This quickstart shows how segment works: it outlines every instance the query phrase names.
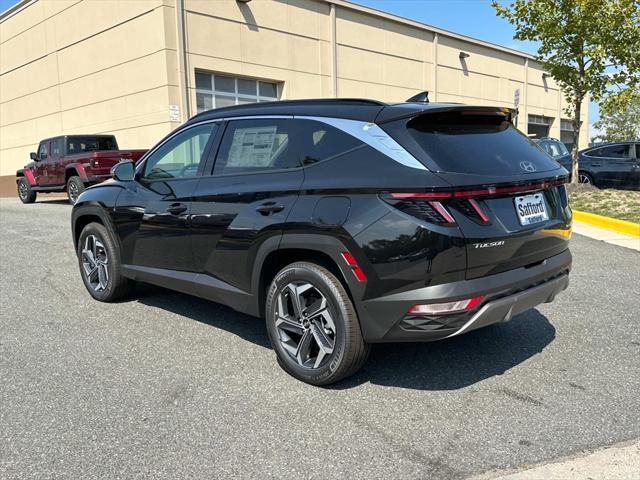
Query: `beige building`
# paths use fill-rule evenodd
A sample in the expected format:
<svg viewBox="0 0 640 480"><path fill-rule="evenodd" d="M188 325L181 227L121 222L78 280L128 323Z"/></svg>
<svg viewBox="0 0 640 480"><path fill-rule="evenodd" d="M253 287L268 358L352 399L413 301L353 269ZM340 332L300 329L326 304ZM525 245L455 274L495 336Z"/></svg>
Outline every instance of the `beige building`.
<svg viewBox="0 0 640 480"><path fill-rule="evenodd" d="M0 16L0 182L14 189L14 172L25 164L40 139L61 134L88 133L115 133L121 148L147 148L191 116L204 109L238 103L282 99L329 97L365 97L389 101L402 101L424 89L430 91L430 100L509 106L519 97L518 127L527 133L564 138L564 101L554 80L527 54L341 0L23 0ZM584 120L588 115L588 102L584 102ZM586 120L581 137L586 144Z"/></svg>

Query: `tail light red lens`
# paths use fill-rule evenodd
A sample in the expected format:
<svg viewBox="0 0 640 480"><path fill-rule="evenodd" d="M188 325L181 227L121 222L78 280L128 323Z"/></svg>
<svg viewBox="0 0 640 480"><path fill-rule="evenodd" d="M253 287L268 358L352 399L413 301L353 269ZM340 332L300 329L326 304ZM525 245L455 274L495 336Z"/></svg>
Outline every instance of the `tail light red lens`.
<svg viewBox="0 0 640 480"><path fill-rule="evenodd" d="M413 306L409 309L408 314L413 315L443 315L462 312L470 310L479 305L485 297L481 295L472 298L450 302L426 304L418 304Z"/></svg>
<svg viewBox="0 0 640 480"><path fill-rule="evenodd" d="M474 187L457 190L448 190L424 192L395 192L383 195L383 199L395 207L409 214L431 223L447 226L453 226L456 222L449 209L450 202L462 201L468 202L468 206L463 206L466 210L465 214L475 219L478 223L485 224L492 223L482 203L477 201L476 197L489 197L545 190L553 187L562 186L569 181L569 176L547 180L542 180L516 185L505 185Z"/></svg>

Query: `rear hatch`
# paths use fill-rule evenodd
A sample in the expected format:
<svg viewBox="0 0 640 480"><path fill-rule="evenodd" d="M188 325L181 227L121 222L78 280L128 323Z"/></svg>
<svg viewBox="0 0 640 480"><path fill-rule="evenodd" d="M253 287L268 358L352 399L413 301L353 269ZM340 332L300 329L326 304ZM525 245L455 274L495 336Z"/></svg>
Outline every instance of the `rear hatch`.
<svg viewBox="0 0 640 480"><path fill-rule="evenodd" d="M450 106L441 112L436 108L413 117L396 120L380 125L384 129L428 168L437 174L451 186L437 191L411 192L405 192L401 202L427 202L437 214L430 220L443 226L458 227L467 240L467 278L475 278L520 267L533 266L566 249L570 233L570 213L564 186L568 173L512 125L509 110L484 107Z"/></svg>

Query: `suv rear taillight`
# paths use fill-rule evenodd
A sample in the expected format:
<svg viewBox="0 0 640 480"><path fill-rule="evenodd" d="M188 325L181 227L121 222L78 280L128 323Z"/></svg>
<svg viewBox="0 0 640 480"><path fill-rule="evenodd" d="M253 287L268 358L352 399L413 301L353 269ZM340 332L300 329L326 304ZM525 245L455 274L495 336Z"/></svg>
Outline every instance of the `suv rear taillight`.
<svg viewBox="0 0 640 480"><path fill-rule="evenodd" d="M381 198L390 205L407 214L428 222L439 225L455 225L455 220L449 212L439 200L433 200L430 198L439 198L436 196L432 197L431 194L406 194L402 193L396 194L392 194L386 195L382 195Z"/></svg>
<svg viewBox="0 0 640 480"><path fill-rule="evenodd" d="M446 226L453 226L456 222L449 209L454 208L478 224L485 225L490 224L490 219L487 213L486 206L480 198L506 196L518 193L524 193L540 191L553 187L560 187L560 196L564 195L563 203L567 200L564 185L570 177L566 176L550 180L539 181L516 185L504 185L475 187L457 190L447 190L424 192L397 192L380 195L383 200L394 207L408 214L434 224Z"/></svg>

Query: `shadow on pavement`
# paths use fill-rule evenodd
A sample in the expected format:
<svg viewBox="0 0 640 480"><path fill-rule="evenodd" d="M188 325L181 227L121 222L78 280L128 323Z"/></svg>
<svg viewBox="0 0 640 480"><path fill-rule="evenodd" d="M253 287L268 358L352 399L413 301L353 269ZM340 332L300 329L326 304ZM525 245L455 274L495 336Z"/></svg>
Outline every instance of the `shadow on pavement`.
<svg viewBox="0 0 640 480"><path fill-rule="evenodd" d="M539 353L555 339L555 329L544 315L534 309L517 316L508 323L490 326L451 339L428 343L383 344L373 345L369 359L362 370L352 377L327 388L334 389L349 389L364 383L423 390L453 390L467 387L483 380L503 373ZM149 285L141 285L136 289L135 299L141 303L166 310L227 331L264 348L271 348L265 325L263 320L242 314L222 305ZM273 367L278 368L274 357Z"/></svg>
<svg viewBox="0 0 640 480"><path fill-rule="evenodd" d="M211 326L225 330L259 346L267 348L271 348L264 320L237 312L223 305L181 293L146 284L139 284L132 299L144 304L172 312Z"/></svg>
<svg viewBox="0 0 640 480"><path fill-rule="evenodd" d="M46 199L48 198L41 199L37 198L36 204L41 203L41 204L54 205L62 205L66 206L71 207L71 205L66 197L64 198L56 198Z"/></svg>

